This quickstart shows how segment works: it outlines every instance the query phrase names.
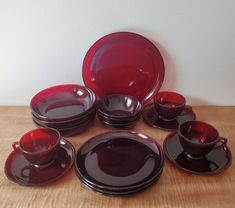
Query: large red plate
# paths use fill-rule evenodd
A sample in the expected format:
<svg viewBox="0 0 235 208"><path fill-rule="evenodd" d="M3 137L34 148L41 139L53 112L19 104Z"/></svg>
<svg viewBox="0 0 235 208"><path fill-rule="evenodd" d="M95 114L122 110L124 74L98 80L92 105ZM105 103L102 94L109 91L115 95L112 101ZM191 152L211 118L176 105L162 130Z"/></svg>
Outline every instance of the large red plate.
<svg viewBox="0 0 235 208"><path fill-rule="evenodd" d="M83 64L83 77L84 83L95 91L99 98L112 94L123 94L132 96L138 99L143 104L150 100L155 93L160 89L164 78L164 63L161 54L154 44L143 36L134 33L126 32L120 32L107 35L98 40L89 50L86 55Z"/></svg>

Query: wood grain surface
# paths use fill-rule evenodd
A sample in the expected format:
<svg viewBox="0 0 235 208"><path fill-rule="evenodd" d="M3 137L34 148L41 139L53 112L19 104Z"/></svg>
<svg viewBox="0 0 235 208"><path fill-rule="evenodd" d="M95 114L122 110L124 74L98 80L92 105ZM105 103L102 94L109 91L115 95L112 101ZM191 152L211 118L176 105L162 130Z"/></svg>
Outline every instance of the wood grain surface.
<svg viewBox="0 0 235 208"><path fill-rule="evenodd" d="M200 176L187 173L175 167L166 160L162 176L158 182L145 191L134 195L121 197L115 197L102 195L89 190L83 185L77 177L73 168L64 176L59 180L43 187L23 187L8 180L4 173L4 167L5 161L12 150L11 144L19 139L22 135L35 127L31 119L30 110L28 107L20 107L2 106L0 109L0 201L0 207L4 208L11 207L15 208L20 207L24 208L29 207L46 207L44 208L58 207L100 207L104 208L125 207L165 207L185 207L189 208L194 207L235 207L235 166L233 162L229 168L220 174L212 176ZM235 154L235 107L214 107L208 106L206 107L193 107L198 119L209 123L213 125L219 130L220 134L228 139L228 145L233 155ZM74 146L76 150L86 141L94 135L111 130L103 126L97 119L93 126L80 135L68 138L68 139ZM153 138L162 145L164 139L169 132L164 131L152 128L141 121L132 130L147 134Z"/></svg>

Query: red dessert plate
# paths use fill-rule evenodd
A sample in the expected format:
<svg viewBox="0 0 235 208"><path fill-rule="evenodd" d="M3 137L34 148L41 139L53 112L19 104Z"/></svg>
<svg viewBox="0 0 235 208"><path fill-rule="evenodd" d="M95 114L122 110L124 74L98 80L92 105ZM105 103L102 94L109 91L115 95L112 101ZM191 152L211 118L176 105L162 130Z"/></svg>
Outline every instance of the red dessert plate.
<svg viewBox="0 0 235 208"><path fill-rule="evenodd" d="M112 131L95 136L83 145L78 151L76 159L76 171L79 177L88 184L95 187L107 190L112 190L121 191L139 188L154 181L162 172L164 161L164 156L161 147L153 140L147 136L140 133L121 130L123 131Z"/></svg>
<svg viewBox="0 0 235 208"><path fill-rule="evenodd" d="M155 93L160 89L164 78L164 63L161 54L154 44L143 36L134 33L126 32L120 32L107 35L98 40L89 50L86 55L83 64L83 78L85 85L93 89L100 98L112 94L123 94L132 96L138 99L143 104L150 100Z"/></svg>
<svg viewBox="0 0 235 208"><path fill-rule="evenodd" d="M75 118L79 118L79 116L83 116L95 108L96 97L92 90L86 87L78 85L72 84L68 84L66 85L60 85L48 88L40 92L33 97L30 104L31 109L33 115L39 119L49 121L67 121Z"/></svg>
<svg viewBox="0 0 235 208"><path fill-rule="evenodd" d="M99 192L105 195L112 195L117 196L124 195L128 195L136 193L143 191L151 186L156 182L157 182L157 179L158 181L161 175L161 171L158 176L152 181L151 182L144 185L140 187L128 189L126 190L109 190L97 187L94 185L92 185L88 183L84 180L81 178L80 177L81 181L85 184L85 186L92 190L96 192Z"/></svg>

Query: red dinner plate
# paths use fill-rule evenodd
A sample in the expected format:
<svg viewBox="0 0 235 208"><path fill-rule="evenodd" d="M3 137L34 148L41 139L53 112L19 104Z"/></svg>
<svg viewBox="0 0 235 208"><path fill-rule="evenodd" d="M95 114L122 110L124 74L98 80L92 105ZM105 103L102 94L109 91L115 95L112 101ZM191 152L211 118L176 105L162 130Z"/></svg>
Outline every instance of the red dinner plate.
<svg viewBox="0 0 235 208"><path fill-rule="evenodd" d="M85 57L83 64L83 78L85 85L93 89L99 98L112 94L123 94L132 96L138 99L143 104L150 100L152 97L160 88L164 79L164 63L161 54L155 45L145 37L134 33L126 32L117 32L105 36L100 39L90 48Z"/></svg>

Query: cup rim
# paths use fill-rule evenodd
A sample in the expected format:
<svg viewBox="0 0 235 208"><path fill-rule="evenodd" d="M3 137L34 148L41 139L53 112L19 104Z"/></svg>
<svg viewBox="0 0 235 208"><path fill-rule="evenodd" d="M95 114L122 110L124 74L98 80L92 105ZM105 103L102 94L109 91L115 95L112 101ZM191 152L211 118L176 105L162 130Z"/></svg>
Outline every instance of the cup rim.
<svg viewBox="0 0 235 208"><path fill-rule="evenodd" d="M186 141L192 144L197 145L203 146L208 145L214 144L219 141L220 138L218 130L213 126L210 124L202 121L198 121L199 120L195 121L188 121L184 122L181 124L180 125L178 128L178 132L179 136L185 140ZM194 142L186 137L181 133L181 128L182 126L187 124L188 123L194 123L194 124L196 123L201 125L205 125L211 128L215 131L217 136L216 135L216 139L210 142L202 143L198 143Z"/></svg>
<svg viewBox="0 0 235 208"><path fill-rule="evenodd" d="M58 130L57 130L53 128L43 127L41 128L37 128L30 131L24 134L20 139L18 143L19 145L20 150L24 153L28 155L32 155L43 154L47 153L52 150L53 150L53 148L57 146L60 142L61 138L61 136ZM47 130L54 131L58 136L58 138L55 144L53 144L53 147L49 150L47 150L49 149L40 151L34 152L36 151L32 152L28 151L22 148L21 144L21 140L27 135L33 132L37 131L41 131L42 130Z"/></svg>
<svg viewBox="0 0 235 208"><path fill-rule="evenodd" d="M154 103L157 104L162 107L165 107L163 103L162 105L162 103L158 101L158 96L160 96L162 94L170 94L175 95L181 98L183 101L182 103L178 104L175 106L176 108L183 107L186 103L186 99L182 94L172 91L160 91L155 95L154 99Z"/></svg>

